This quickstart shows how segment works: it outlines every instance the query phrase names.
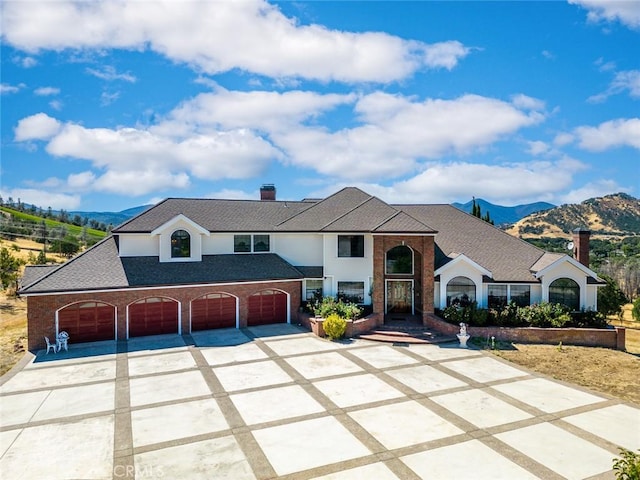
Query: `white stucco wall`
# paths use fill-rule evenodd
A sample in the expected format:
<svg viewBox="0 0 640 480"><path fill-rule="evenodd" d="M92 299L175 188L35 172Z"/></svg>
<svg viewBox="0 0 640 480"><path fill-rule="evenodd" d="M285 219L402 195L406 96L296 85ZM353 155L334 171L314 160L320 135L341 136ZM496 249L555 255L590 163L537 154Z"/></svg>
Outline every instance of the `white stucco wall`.
<svg viewBox="0 0 640 480"><path fill-rule="evenodd" d="M176 220L159 232L159 252L160 262L174 262L197 261L201 261L202 255L202 233L195 228L189 223L183 220ZM171 258L171 235L178 230L184 230L188 232L190 236L190 250L191 256L187 258L183 257L177 258Z"/></svg>
<svg viewBox="0 0 640 480"><path fill-rule="evenodd" d="M325 282L325 295L337 295L338 282L349 281L364 282L364 304L371 304L371 299L369 293L371 286L371 279L373 276L373 237L370 235L364 235L364 257L350 258L342 257L338 257L338 234L325 234L323 238L324 262L324 275L330 280Z"/></svg>
<svg viewBox="0 0 640 480"><path fill-rule="evenodd" d="M321 234L271 234L271 250L293 265L304 266L321 266L323 263L323 239Z"/></svg>
<svg viewBox="0 0 640 480"><path fill-rule="evenodd" d="M446 307L446 295L448 282L456 277L461 276L471 279L476 284L476 299L479 308L485 308L487 305L487 298L483 290L482 273L470 264L464 261L460 261L440 273L440 282L441 286L439 294L439 301L433 302L442 306L441 308Z"/></svg>
<svg viewBox="0 0 640 480"><path fill-rule="evenodd" d="M148 234L119 234L119 254L121 257L142 256L159 256L159 246L158 237L153 237Z"/></svg>
<svg viewBox="0 0 640 480"><path fill-rule="evenodd" d="M583 271L568 261L559 262L546 270L541 278L542 286L542 301L549 301L549 295L548 290L551 283L557 279L562 278L569 278L575 281L580 286L580 309L597 310L597 291L596 287L587 285L587 277Z"/></svg>

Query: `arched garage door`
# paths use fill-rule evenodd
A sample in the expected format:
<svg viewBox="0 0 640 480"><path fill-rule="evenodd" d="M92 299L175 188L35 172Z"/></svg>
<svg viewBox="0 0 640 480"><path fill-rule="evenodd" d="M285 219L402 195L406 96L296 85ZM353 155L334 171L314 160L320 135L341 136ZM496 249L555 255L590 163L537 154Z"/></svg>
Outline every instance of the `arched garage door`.
<svg viewBox="0 0 640 480"><path fill-rule="evenodd" d="M199 298L192 301L191 308L191 330L194 331L221 328L234 328L236 325L236 298L230 295L219 293L212 293Z"/></svg>
<svg viewBox="0 0 640 480"><path fill-rule="evenodd" d="M287 294L276 290L264 290L249 297L248 302L248 318L247 320L248 326L252 326L279 323L285 323L287 320Z"/></svg>
<svg viewBox="0 0 640 480"><path fill-rule="evenodd" d="M99 302L85 302L78 303L65 307L58 312L58 331L65 331L69 334L71 342L76 343L106 340L115 340L115 307Z"/></svg>
<svg viewBox="0 0 640 480"><path fill-rule="evenodd" d="M129 306L129 337L174 333L178 333L178 302L168 298L158 297L144 299L136 302Z"/></svg>

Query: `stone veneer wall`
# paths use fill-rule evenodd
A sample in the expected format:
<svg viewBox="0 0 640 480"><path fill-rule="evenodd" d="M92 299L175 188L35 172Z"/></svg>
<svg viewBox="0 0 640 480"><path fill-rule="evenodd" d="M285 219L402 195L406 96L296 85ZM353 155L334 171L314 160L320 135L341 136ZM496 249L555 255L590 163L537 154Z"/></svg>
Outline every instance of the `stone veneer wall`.
<svg viewBox="0 0 640 480"><path fill-rule="evenodd" d="M478 337L486 339L492 336L499 340L524 343L558 344L561 342L566 345L595 346L621 350L625 350L625 330L622 326L611 329L577 328L555 328L521 327L516 328L500 327L475 327L467 326L467 333L473 337ZM427 326L439 332L451 335L459 333L459 326L451 324L433 315L425 316Z"/></svg>
<svg viewBox="0 0 640 480"><path fill-rule="evenodd" d="M55 312L65 306L80 302L96 301L116 306L116 314L117 336L118 340L126 340L126 306L136 301L150 297L167 297L180 302L181 333L190 333L190 305L191 301L204 295L212 293L225 293L233 295L239 298L239 309L240 327L247 326L248 300L249 296L262 290L271 289L284 291L289 294L291 318L291 323L297 323L299 310L301 303L301 285L299 281L289 281L291 282L253 283L230 285L215 285L192 287L164 288L133 290L106 291L93 293L89 292L83 293L42 295L27 297L28 326L28 348L31 352L45 347L44 336L55 338Z"/></svg>

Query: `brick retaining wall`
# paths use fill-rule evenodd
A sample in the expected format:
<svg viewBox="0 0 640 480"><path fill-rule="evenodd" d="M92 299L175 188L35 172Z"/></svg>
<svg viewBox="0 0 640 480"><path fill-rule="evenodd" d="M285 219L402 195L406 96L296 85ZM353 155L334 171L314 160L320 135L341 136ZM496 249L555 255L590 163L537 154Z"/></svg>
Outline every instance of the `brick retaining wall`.
<svg viewBox="0 0 640 480"><path fill-rule="evenodd" d="M486 339L492 336L499 340L524 343L558 344L561 342L566 345L593 346L625 350L625 327L618 327L607 329L581 328L550 328L528 327L476 327L468 326L467 333L473 337L479 337ZM433 315L425 315L425 322L428 327L439 332L449 334L459 334L459 326L451 324Z"/></svg>

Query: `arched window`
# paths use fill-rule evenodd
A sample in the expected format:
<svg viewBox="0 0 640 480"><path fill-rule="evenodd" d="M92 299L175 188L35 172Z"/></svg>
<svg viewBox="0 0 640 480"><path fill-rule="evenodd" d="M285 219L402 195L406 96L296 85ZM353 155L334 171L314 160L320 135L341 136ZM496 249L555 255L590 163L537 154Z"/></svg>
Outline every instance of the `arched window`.
<svg viewBox="0 0 640 480"><path fill-rule="evenodd" d="M190 240L190 236L188 232L184 230L176 230L171 236L171 257L174 258L190 257L190 247L191 249Z"/></svg>
<svg viewBox="0 0 640 480"><path fill-rule="evenodd" d="M447 285L447 306L456 305L466 306L476 301L476 286L474 282L467 277L462 276L458 276L449 281Z"/></svg>
<svg viewBox="0 0 640 480"><path fill-rule="evenodd" d="M559 278L552 282L549 287L549 303L558 303L566 306L575 311L580 310L580 287L575 281L569 278Z"/></svg>
<svg viewBox="0 0 640 480"><path fill-rule="evenodd" d="M412 250L406 246L397 246L387 251L386 258L386 274L413 274L413 259Z"/></svg>

